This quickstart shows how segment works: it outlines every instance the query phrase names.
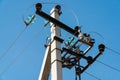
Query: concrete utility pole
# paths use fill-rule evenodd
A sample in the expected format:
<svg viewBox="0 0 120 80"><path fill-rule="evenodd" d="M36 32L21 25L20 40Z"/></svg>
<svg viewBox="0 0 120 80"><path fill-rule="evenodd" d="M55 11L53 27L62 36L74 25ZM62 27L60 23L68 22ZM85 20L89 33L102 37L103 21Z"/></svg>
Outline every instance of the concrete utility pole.
<svg viewBox="0 0 120 80"><path fill-rule="evenodd" d="M74 67L75 67L76 76L76 80L77 80L77 76L79 76L79 80L80 80L80 75L93 63L94 63L97 58L104 52L105 46L102 44L101 43L98 47L99 51L97 55L94 57L86 55L88 51L92 48L95 42L93 38L90 37L90 34L85 33L81 33L80 28L81 27L77 26L73 29L63 23L59 21L59 17L61 13L61 11L60 13L61 8L58 4L56 7L51 10L50 15L49 15L42 11L42 5L41 3L37 3L36 6L36 14L46 19L50 22L51 30L51 39L50 43L46 46L46 51L45 56L43 62L42 69L41 67L40 75L38 80L48 80L48 77L50 73L50 68L51 70L51 80L62 80L62 68L66 68L70 69ZM61 37L61 33L60 28L61 28L74 35L77 37L77 40L75 40L74 44L71 45L75 38L74 37L69 41L65 44L67 44L67 46L64 46L61 50L61 42L63 42L63 40L59 37ZM86 65L83 65L79 64L79 63L81 59L87 60L86 61ZM87 46L86 48L83 46ZM62 51L62 56L61 54Z"/></svg>
<svg viewBox="0 0 120 80"><path fill-rule="evenodd" d="M57 26L53 23L51 23L51 42L52 40L51 45L51 80L62 80L62 65L60 61L61 61L61 50L60 52L61 47L61 43L53 38L55 37L55 36L59 38L60 38L60 34L61 36L60 31L60 27ZM59 15L60 7L58 4L56 7L52 9L50 13L52 15L50 16L56 19L59 20L59 17L60 13Z"/></svg>
<svg viewBox="0 0 120 80"><path fill-rule="evenodd" d="M60 33L60 27L56 26L55 24L51 22L50 24L51 28L51 42L46 46L46 50L42 66L40 73L39 78L38 80L48 80L48 79L50 72L50 68L51 70L51 80L62 80L62 65L60 61L61 61L61 45L60 41L55 39L55 38L59 39L61 34ZM50 13L52 18L57 19L55 20L59 20L60 12L61 14L60 9L61 8L58 4L56 7L52 9ZM36 9L37 7L39 12L41 5L41 4L38 3L36 6Z"/></svg>

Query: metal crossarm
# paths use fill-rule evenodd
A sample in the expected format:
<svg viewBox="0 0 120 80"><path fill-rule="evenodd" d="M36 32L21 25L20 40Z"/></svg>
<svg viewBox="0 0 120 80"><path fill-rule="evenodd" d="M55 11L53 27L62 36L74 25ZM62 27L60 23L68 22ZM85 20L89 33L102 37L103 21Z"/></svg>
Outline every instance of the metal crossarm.
<svg viewBox="0 0 120 80"><path fill-rule="evenodd" d="M76 36L78 36L78 33L75 32L77 31L71 28L65 24L52 17L46 13L41 10L37 10L37 7L36 9L36 14L42 17L56 25L63 29ZM41 8L40 7L40 9L41 9Z"/></svg>

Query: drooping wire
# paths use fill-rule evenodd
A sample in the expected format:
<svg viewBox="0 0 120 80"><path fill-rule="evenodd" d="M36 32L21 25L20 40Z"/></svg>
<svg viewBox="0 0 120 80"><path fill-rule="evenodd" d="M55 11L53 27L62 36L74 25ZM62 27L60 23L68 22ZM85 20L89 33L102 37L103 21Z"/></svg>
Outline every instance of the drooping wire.
<svg viewBox="0 0 120 80"><path fill-rule="evenodd" d="M88 32L91 34L95 34L99 36L100 38L101 36L101 40L102 39L104 44L106 44L106 41L103 35L98 32L92 31Z"/></svg>
<svg viewBox="0 0 120 80"><path fill-rule="evenodd" d="M85 71L85 73L94 78L98 80L103 80L99 78L92 74Z"/></svg>
<svg viewBox="0 0 120 80"><path fill-rule="evenodd" d="M80 23L78 18L76 14L73 9L72 9L68 7L69 11L70 10L74 17L77 23L77 26L80 26Z"/></svg>
<svg viewBox="0 0 120 80"><path fill-rule="evenodd" d="M17 41L22 35L25 31L27 27L25 27L18 35L16 38L6 50L6 51L1 54L0 56L0 60L5 56L14 45ZM27 10L29 10L33 5L29 7L26 11L24 14L28 11ZM22 17L24 22L25 22L24 17L23 15ZM31 22L31 21L30 20L30 22Z"/></svg>
<svg viewBox="0 0 120 80"><path fill-rule="evenodd" d="M31 44L36 37L40 35L43 30L42 28L41 30L34 35L25 46L21 51L19 54L18 52L18 54L6 67L0 74L1 75L5 74L10 67L16 62L25 51Z"/></svg>
<svg viewBox="0 0 120 80"><path fill-rule="evenodd" d="M120 72L120 70L113 67L104 63L100 61L96 60L98 62L110 68L119 72ZM104 44L106 44L105 38L99 33L97 32L92 32L94 31L90 32L90 33L94 33L101 37L103 40ZM106 46L105 47L105 48L119 55L120 55L120 52L117 51L110 48Z"/></svg>
<svg viewBox="0 0 120 80"><path fill-rule="evenodd" d="M105 45L107 45L106 41L102 34L99 33L94 31L89 32L92 33L96 34L102 38ZM119 55L120 57L120 52L117 51L111 48L106 46L105 48Z"/></svg>
<svg viewBox="0 0 120 80"><path fill-rule="evenodd" d="M3 52L1 56L0 55L0 60L4 57L15 44L17 41L22 35L26 29L28 27L25 27L18 35L14 41L12 43L6 50L7 51Z"/></svg>
<svg viewBox="0 0 120 80"><path fill-rule="evenodd" d="M120 72L120 69L118 69L109 65L98 60L95 60L98 62L105 66L106 66L118 72ZM106 43L105 39L100 33L96 32L92 32L94 31L90 32L91 33L97 34L97 35L101 37L105 45ZM117 51L110 48L106 46L105 48L119 55L120 55L120 52ZM96 77L94 75L90 74L90 75ZM100 78L99 80L101 80ZM86 72L85 71L85 73L86 73ZM89 73L88 72L88 74L89 74Z"/></svg>
<svg viewBox="0 0 120 80"><path fill-rule="evenodd" d="M102 64L107 67L108 67L118 72L120 72L120 69L118 69L109 65L98 60L95 61L98 62Z"/></svg>

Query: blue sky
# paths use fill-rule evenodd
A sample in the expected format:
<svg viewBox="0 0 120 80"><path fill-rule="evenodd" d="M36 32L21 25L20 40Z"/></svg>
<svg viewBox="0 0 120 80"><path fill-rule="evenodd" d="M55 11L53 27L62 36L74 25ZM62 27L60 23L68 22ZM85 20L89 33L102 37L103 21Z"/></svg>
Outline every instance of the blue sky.
<svg viewBox="0 0 120 80"><path fill-rule="evenodd" d="M29 15L31 15L35 13L34 4L35 4L39 2L51 3L55 3L53 4L43 4L43 11L49 13L49 12L53 6L54 7L57 3L63 5L62 10L63 14L60 16L60 20L73 28L78 24L82 26L82 32L86 33L90 33L91 31L91 35L96 39L96 42L101 43L105 43L107 47L119 52L120 50L119 45L120 37L118 36L120 33L120 0L74 0L69 1L61 0L10 0L0 0L0 53L0 80L37 80L39 75L45 50L44 45L46 42L46 36L50 36L49 31L49 27L43 28L43 27L45 20L37 15L36 18L35 23L30 25L27 29L24 28L26 27L23 21L23 18L25 18ZM120 77L120 72L119 70L115 70L100 63L96 61L96 62L89 67L86 71L87 72L82 74L82 80L97 80L97 79L87 74L88 73L89 73L101 79L102 80L118 80ZM98 60L117 69L120 69L120 55L119 55L114 52L110 50L106 49L104 53ZM63 80L75 80L74 71L74 69L70 70L66 69L63 69ZM64 36L65 40L66 40L65 36L71 36L73 35L66 33L68 32L63 31L62 35ZM12 47L7 51L7 50L10 46L15 40L16 40L16 41ZM18 35L24 30L25 29L25 30L17 40L15 39L19 36ZM95 47L91 52L96 53L93 51L97 48ZM102 36L101 38L97 33L101 34Z"/></svg>

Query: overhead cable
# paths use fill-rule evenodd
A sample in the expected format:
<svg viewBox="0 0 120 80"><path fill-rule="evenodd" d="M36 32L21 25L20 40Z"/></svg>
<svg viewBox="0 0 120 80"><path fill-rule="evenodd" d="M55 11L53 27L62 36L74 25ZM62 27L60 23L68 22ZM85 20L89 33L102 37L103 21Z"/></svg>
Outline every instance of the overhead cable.
<svg viewBox="0 0 120 80"><path fill-rule="evenodd" d="M110 48L111 47L107 47L105 48L115 53L120 56L120 52L119 52L115 50Z"/></svg>
<svg viewBox="0 0 120 80"><path fill-rule="evenodd" d="M85 71L85 73L92 77L93 77L98 80L103 80L94 75Z"/></svg>
<svg viewBox="0 0 120 80"><path fill-rule="evenodd" d="M0 56L0 60L4 57L15 44L17 41L22 35L26 29L28 27L25 27L18 35L16 38L8 48L7 48L5 52L3 52Z"/></svg>
<svg viewBox="0 0 120 80"><path fill-rule="evenodd" d="M25 46L21 51L19 54L18 52L18 54L6 67L0 74L1 75L5 74L10 67L15 63L26 50L31 44L33 41L43 30L42 29L34 35Z"/></svg>
<svg viewBox="0 0 120 80"><path fill-rule="evenodd" d="M106 66L118 72L120 72L120 69L118 69L109 65L98 60L95 61L98 62L104 65L105 66Z"/></svg>

